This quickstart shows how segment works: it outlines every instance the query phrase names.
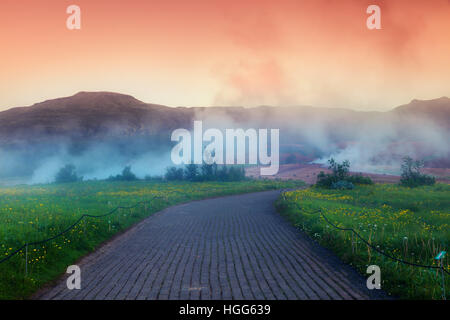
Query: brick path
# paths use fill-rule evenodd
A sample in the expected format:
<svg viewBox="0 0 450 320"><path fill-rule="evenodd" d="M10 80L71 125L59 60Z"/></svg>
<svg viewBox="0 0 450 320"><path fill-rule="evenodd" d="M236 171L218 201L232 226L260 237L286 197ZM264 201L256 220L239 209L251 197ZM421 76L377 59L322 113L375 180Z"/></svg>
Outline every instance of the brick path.
<svg viewBox="0 0 450 320"><path fill-rule="evenodd" d="M376 294L365 288L365 279L339 260L327 250L319 246L293 227L274 211L273 203L279 195L278 191L265 192L211 199L171 207L150 217L85 258L79 263L82 274L82 290L67 290L65 275L56 286L42 293L40 299L368 299Z"/></svg>

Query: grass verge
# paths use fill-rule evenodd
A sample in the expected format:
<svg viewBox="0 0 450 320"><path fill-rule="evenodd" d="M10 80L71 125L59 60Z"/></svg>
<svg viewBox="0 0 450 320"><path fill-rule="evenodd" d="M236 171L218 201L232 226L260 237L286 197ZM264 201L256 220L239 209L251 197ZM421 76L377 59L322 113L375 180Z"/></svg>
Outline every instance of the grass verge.
<svg viewBox="0 0 450 320"><path fill-rule="evenodd" d="M219 196L276 189L298 187L305 184L300 181L249 180L240 182L169 182L84 182L55 185L21 186L5 188L0 188L0 259L9 255L24 244L50 238L67 228L83 214L102 215L118 206L131 206L138 202L145 201L158 197L148 205L129 210L122 209L107 217L99 218L86 218L75 227L61 237L41 245L28 246L28 275L25 277L25 254L24 250L0 265L0 299L22 299L28 297L46 283L53 280L65 271L67 267L81 257L94 250L103 242L148 216L169 206L189 201Z"/></svg>
<svg viewBox="0 0 450 320"><path fill-rule="evenodd" d="M397 258L424 265L436 265L434 258L441 250L448 251L450 240L450 185L440 184L412 189L390 184L380 184L369 186L358 186L353 190L332 190L313 187L307 189L287 192L282 195L276 204L278 211L289 219L294 225L307 233L318 242L334 251L343 261L352 265L365 275L368 265L377 265L381 268L382 288L391 295L407 299L441 299L441 272L433 269L427 269L400 264L375 252L348 231L341 231L332 227L318 214L310 214L320 209L331 222L340 227L352 228L373 245ZM445 279L446 293L450 292L450 277L446 274ZM445 270L450 270L448 254L444 261Z"/></svg>

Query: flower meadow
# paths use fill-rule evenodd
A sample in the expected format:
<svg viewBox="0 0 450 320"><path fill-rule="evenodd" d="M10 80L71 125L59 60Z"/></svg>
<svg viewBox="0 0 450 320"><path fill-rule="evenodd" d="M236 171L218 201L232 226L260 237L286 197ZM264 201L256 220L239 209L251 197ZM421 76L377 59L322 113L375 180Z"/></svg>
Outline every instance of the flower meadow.
<svg viewBox="0 0 450 320"><path fill-rule="evenodd" d="M332 190L315 187L283 193L276 205L279 212L286 216L295 226L309 234L316 241L334 251L343 261L352 265L367 277L366 270L368 265L378 265L381 269L382 287L390 296L409 299L442 299L441 280L441 270L404 265L385 257L370 248L349 231L337 230L325 221L316 210L320 210L334 224L342 228L352 228L373 246L399 259L418 264L437 266L437 261L433 258L442 250L449 251L450 237L450 185L444 184L414 188L407 188L392 184L379 184L367 186L360 185L352 190ZM445 279L446 293L450 292L450 278L446 274ZM450 261L448 255L444 258L444 268L450 271Z"/></svg>
<svg viewBox="0 0 450 320"><path fill-rule="evenodd" d="M291 188L303 185L302 181L291 181L249 180L238 182L151 182L146 181L126 182L109 182L99 181L29 186L6 187L0 188L0 260L8 256L26 243L35 242L50 238L65 230L84 214L97 216L105 214L119 206L126 207L145 201L150 201L132 209L120 209L105 217L86 217L66 233L49 242L28 247L27 264L24 249L10 259L0 265L0 299L19 299L28 298L43 285L50 282L66 271L67 266L75 263L79 258L96 249L100 244L119 232L123 231L144 218L171 205L209 197L284 188Z"/></svg>

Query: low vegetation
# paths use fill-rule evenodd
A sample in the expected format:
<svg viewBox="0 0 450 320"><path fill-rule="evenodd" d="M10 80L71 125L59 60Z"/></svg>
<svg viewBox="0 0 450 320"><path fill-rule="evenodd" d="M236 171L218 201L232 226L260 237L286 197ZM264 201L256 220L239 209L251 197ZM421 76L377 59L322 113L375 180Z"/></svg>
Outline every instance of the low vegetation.
<svg viewBox="0 0 450 320"><path fill-rule="evenodd" d="M75 166L70 164L68 164L59 170L55 177L55 182L58 183L67 183L80 181L84 180L82 179L84 178L77 175Z"/></svg>
<svg viewBox="0 0 450 320"><path fill-rule="evenodd" d="M403 159L403 163L401 167L402 171L401 175L400 184L407 187L415 187L427 185L431 185L435 184L435 177L423 174L420 171L424 165L423 161L418 160L414 160L410 157L406 157Z"/></svg>
<svg viewBox="0 0 450 320"><path fill-rule="evenodd" d="M435 256L442 250L448 251L450 242L450 185L442 184L412 188L405 188L399 185L375 185L361 185L351 190L336 190L317 187L283 193L282 197L276 203L278 210L297 226L321 244L333 250L343 261L352 265L365 275L367 266L374 264L381 267L382 288L393 296L414 299L441 299L441 272L435 269L408 266L391 260L375 252L360 240L352 236L351 232L338 230L329 225L317 212L318 208L334 224L340 227L352 228L371 244L397 258L419 264L436 266ZM450 260L447 255L444 261L444 267L450 271ZM446 275L446 291L450 293L450 277Z"/></svg>
<svg viewBox="0 0 450 320"><path fill-rule="evenodd" d="M126 166L123 170L121 174L115 176L111 176L106 180L111 181L135 181L139 180L134 173L131 172L131 166Z"/></svg>
<svg viewBox="0 0 450 320"><path fill-rule="evenodd" d="M150 201L149 203L130 210L122 209L109 216L101 218L86 218L64 235L42 245L28 246L28 275L25 277L25 249L5 262L0 264L0 299L26 298L45 283L54 279L79 258L95 249L98 245L116 234L155 212L174 204L210 197L283 188L291 188L303 185L301 181L279 181L261 180L255 181L247 180L238 182L169 182L147 181L121 181L113 182L99 181L0 188L0 260L6 257L26 243L38 241L49 238L63 231L83 214L98 215L104 214L118 206L130 206L142 201ZM125 170L119 180L129 176Z"/></svg>
<svg viewBox="0 0 450 320"><path fill-rule="evenodd" d="M354 189L355 184L365 184L370 185L374 182L368 177L362 176L361 174L355 175L350 175L350 163L347 159L341 163L336 162L332 157L328 162L329 164L329 169L333 172L325 174L322 170L318 175L316 185L320 187L331 189L339 189L343 190L348 189Z"/></svg>
<svg viewBox="0 0 450 320"><path fill-rule="evenodd" d="M242 166L229 166L223 165L219 166L216 164L209 164L203 163L202 165L190 164L185 166L184 168L180 167L168 167L164 178L169 181L198 181L242 181L246 179L245 174L245 168Z"/></svg>
<svg viewBox="0 0 450 320"><path fill-rule="evenodd" d="M108 181L136 181L140 180L149 181L160 181L164 180L169 181L188 181L192 182L211 181L225 181L229 182L234 181L241 181L246 180L245 169L243 166L232 166L202 163L202 165L192 164L187 165L184 167L177 167L173 166L166 169L166 173L163 177L155 176L156 177L147 176L143 179L139 179L131 170L131 166L127 166L123 169L121 174L112 175L105 180ZM55 177L54 182L57 183L68 183L82 181L83 177L78 176L74 165L68 164L59 170Z"/></svg>

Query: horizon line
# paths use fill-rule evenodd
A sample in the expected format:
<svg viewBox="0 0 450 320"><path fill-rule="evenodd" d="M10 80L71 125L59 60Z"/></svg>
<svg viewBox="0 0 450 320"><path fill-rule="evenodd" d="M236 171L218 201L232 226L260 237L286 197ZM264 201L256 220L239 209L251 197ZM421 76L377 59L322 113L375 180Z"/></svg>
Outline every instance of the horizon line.
<svg viewBox="0 0 450 320"><path fill-rule="evenodd" d="M450 100L449 96L442 96L437 98L427 99L421 99L413 98L407 103L392 107L390 109L382 110L375 110L377 109L370 110L356 109L349 107L340 107L320 106L296 104L294 105L263 105L263 104L255 106L229 105L190 106L173 106L165 104L146 102L137 98L130 94L111 91L100 90L98 91L86 91L82 90L68 96L62 96L54 98L51 98L36 102L30 105L7 107L3 110L0 106L0 113L17 108L29 108L42 103L55 100L71 98L81 94L109 94L121 96L127 96L144 104L164 107L169 108L186 108L190 109L197 108L242 108L246 109L269 108L304 108L327 109L344 110L348 111L369 113L372 112L384 113L392 111L400 107L416 102L435 101L435 100L446 99Z"/></svg>

